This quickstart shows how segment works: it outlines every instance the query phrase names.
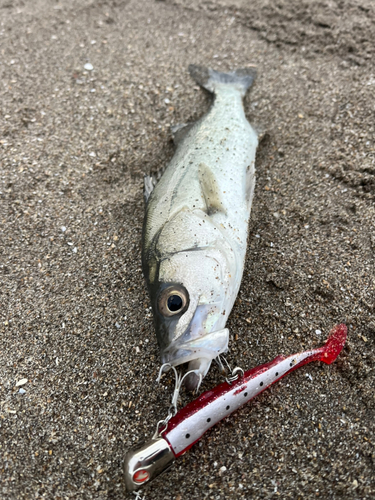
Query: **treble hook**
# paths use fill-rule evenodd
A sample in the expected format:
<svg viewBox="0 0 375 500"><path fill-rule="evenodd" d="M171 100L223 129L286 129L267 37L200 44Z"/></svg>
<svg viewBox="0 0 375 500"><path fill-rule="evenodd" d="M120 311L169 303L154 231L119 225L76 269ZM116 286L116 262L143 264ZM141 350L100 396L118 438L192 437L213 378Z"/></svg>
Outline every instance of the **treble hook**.
<svg viewBox="0 0 375 500"><path fill-rule="evenodd" d="M171 369L173 370L175 377L175 388L173 393L170 407L169 411L173 410L173 417L177 412L177 403L180 390L180 381L181 377L174 366L169 363L165 363L160 367L158 378L156 379L157 383L160 383L161 377L164 371L168 371Z"/></svg>
<svg viewBox="0 0 375 500"><path fill-rule="evenodd" d="M166 418L158 422L156 431L155 435L159 435L166 430L169 420L177 414L178 399L183 382L186 376L191 373L195 373L195 370L191 370L186 373L182 376L177 370L174 366L169 363L166 363L161 366L156 382L160 384L161 377L164 371L168 371L171 369L173 370L175 377L175 386L172 397L170 406L168 410L168 414ZM199 382L196 391L198 391L202 381L202 374L199 374ZM158 429L163 426L162 430Z"/></svg>

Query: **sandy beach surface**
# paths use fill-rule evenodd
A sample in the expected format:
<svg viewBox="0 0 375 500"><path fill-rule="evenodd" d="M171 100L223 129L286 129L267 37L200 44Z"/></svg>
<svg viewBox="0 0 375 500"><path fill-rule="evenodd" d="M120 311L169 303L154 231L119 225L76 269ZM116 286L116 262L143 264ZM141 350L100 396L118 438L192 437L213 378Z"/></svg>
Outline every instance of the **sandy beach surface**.
<svg viewBox="0 0 375 500"><path fill-rule="evenodd" d="M257 156L257 181L250 225L246 266L241 289L228 324L231 334L228 362L248 369L282 354L290 354L321 345L335 323L346 322L349 339L337 362L330 366L317 363L296 371L211 430L165 474L141 490L145 500L236 499L370 499L375 497L374 265L375 243L375 4L370 0L217 0L79 0L0 0L0 499L113 499L136 498L123 490L122 465L125 451L143 438L151 438L157 421L166 415L173 381L166 376L159 387L155 382L160 364L149 301L141 269L141 235L144 210L143 173L155 172L173 156L170 125L195 120L208 110L211 98L190 79L186 68L191 62L224 71L256 64L259 77L245 101L246 115L262 136ZM203 384L204 391L222 381L214 366ZM182 391L181 406L193 397Z"/></svg>

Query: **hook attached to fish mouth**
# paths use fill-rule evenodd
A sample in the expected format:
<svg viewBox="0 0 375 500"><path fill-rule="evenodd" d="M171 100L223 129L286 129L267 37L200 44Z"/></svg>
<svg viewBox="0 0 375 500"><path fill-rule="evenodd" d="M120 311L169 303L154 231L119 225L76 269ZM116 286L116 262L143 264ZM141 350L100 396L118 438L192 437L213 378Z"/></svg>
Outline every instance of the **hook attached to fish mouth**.
<svg viewBox="0 0 375 500"><path fill-rule="evenodd" d="M225 327L224 329L215 331L194 339L178 343L173 343L164 350L162 354L162 359L163 365L169 365L175 367L185 363L189 363L188 371L190 375L186 374L185 385L189 391L199 388L200 382L206 374L211 364L212 360L216 358L228 350L229 334L229 330Z"/></svg>

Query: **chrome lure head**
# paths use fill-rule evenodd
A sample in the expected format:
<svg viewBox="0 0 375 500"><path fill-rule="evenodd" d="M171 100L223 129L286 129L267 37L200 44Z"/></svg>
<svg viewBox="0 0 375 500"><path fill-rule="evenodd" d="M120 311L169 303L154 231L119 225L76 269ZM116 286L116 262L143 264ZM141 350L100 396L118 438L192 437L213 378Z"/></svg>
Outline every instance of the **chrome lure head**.
<svg viewBox="0 0 375 500"><path fill-rule="evenodd" d="M129 492L136 490L153 479L169 467L175 458L170 446L165 439L161 437L157 437L135 449L128 452L125 457L124 468L124 478L126 487Z"/></svg>

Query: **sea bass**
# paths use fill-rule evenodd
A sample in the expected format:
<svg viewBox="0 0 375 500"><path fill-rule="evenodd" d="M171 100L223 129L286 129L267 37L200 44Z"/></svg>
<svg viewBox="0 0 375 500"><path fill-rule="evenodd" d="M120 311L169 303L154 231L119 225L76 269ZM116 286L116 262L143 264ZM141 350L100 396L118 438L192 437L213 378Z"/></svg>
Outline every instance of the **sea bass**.
<svg viewBox="0 0 375 500"><path fill-rule="evenodd" d="M147 203L143 231L142 264L151 299L162 363L168 363L174 366L189 362L188 370L192 372L186 379L186 386L191 390L197 387L207 372L212 361L228 349L229 332L226 323L239 289L243 273L247 242L248 227L255 182L255 155L258 142L256 133L246 118L243 106L243 97L255 78L255 68L242 69L229 73L221 73L210 69L190 65L190 74L199 85L214 94L214 101L207 114L195 123L175 127L175 154L155 187L152 177L145 177L145 195Z"/></svg>

